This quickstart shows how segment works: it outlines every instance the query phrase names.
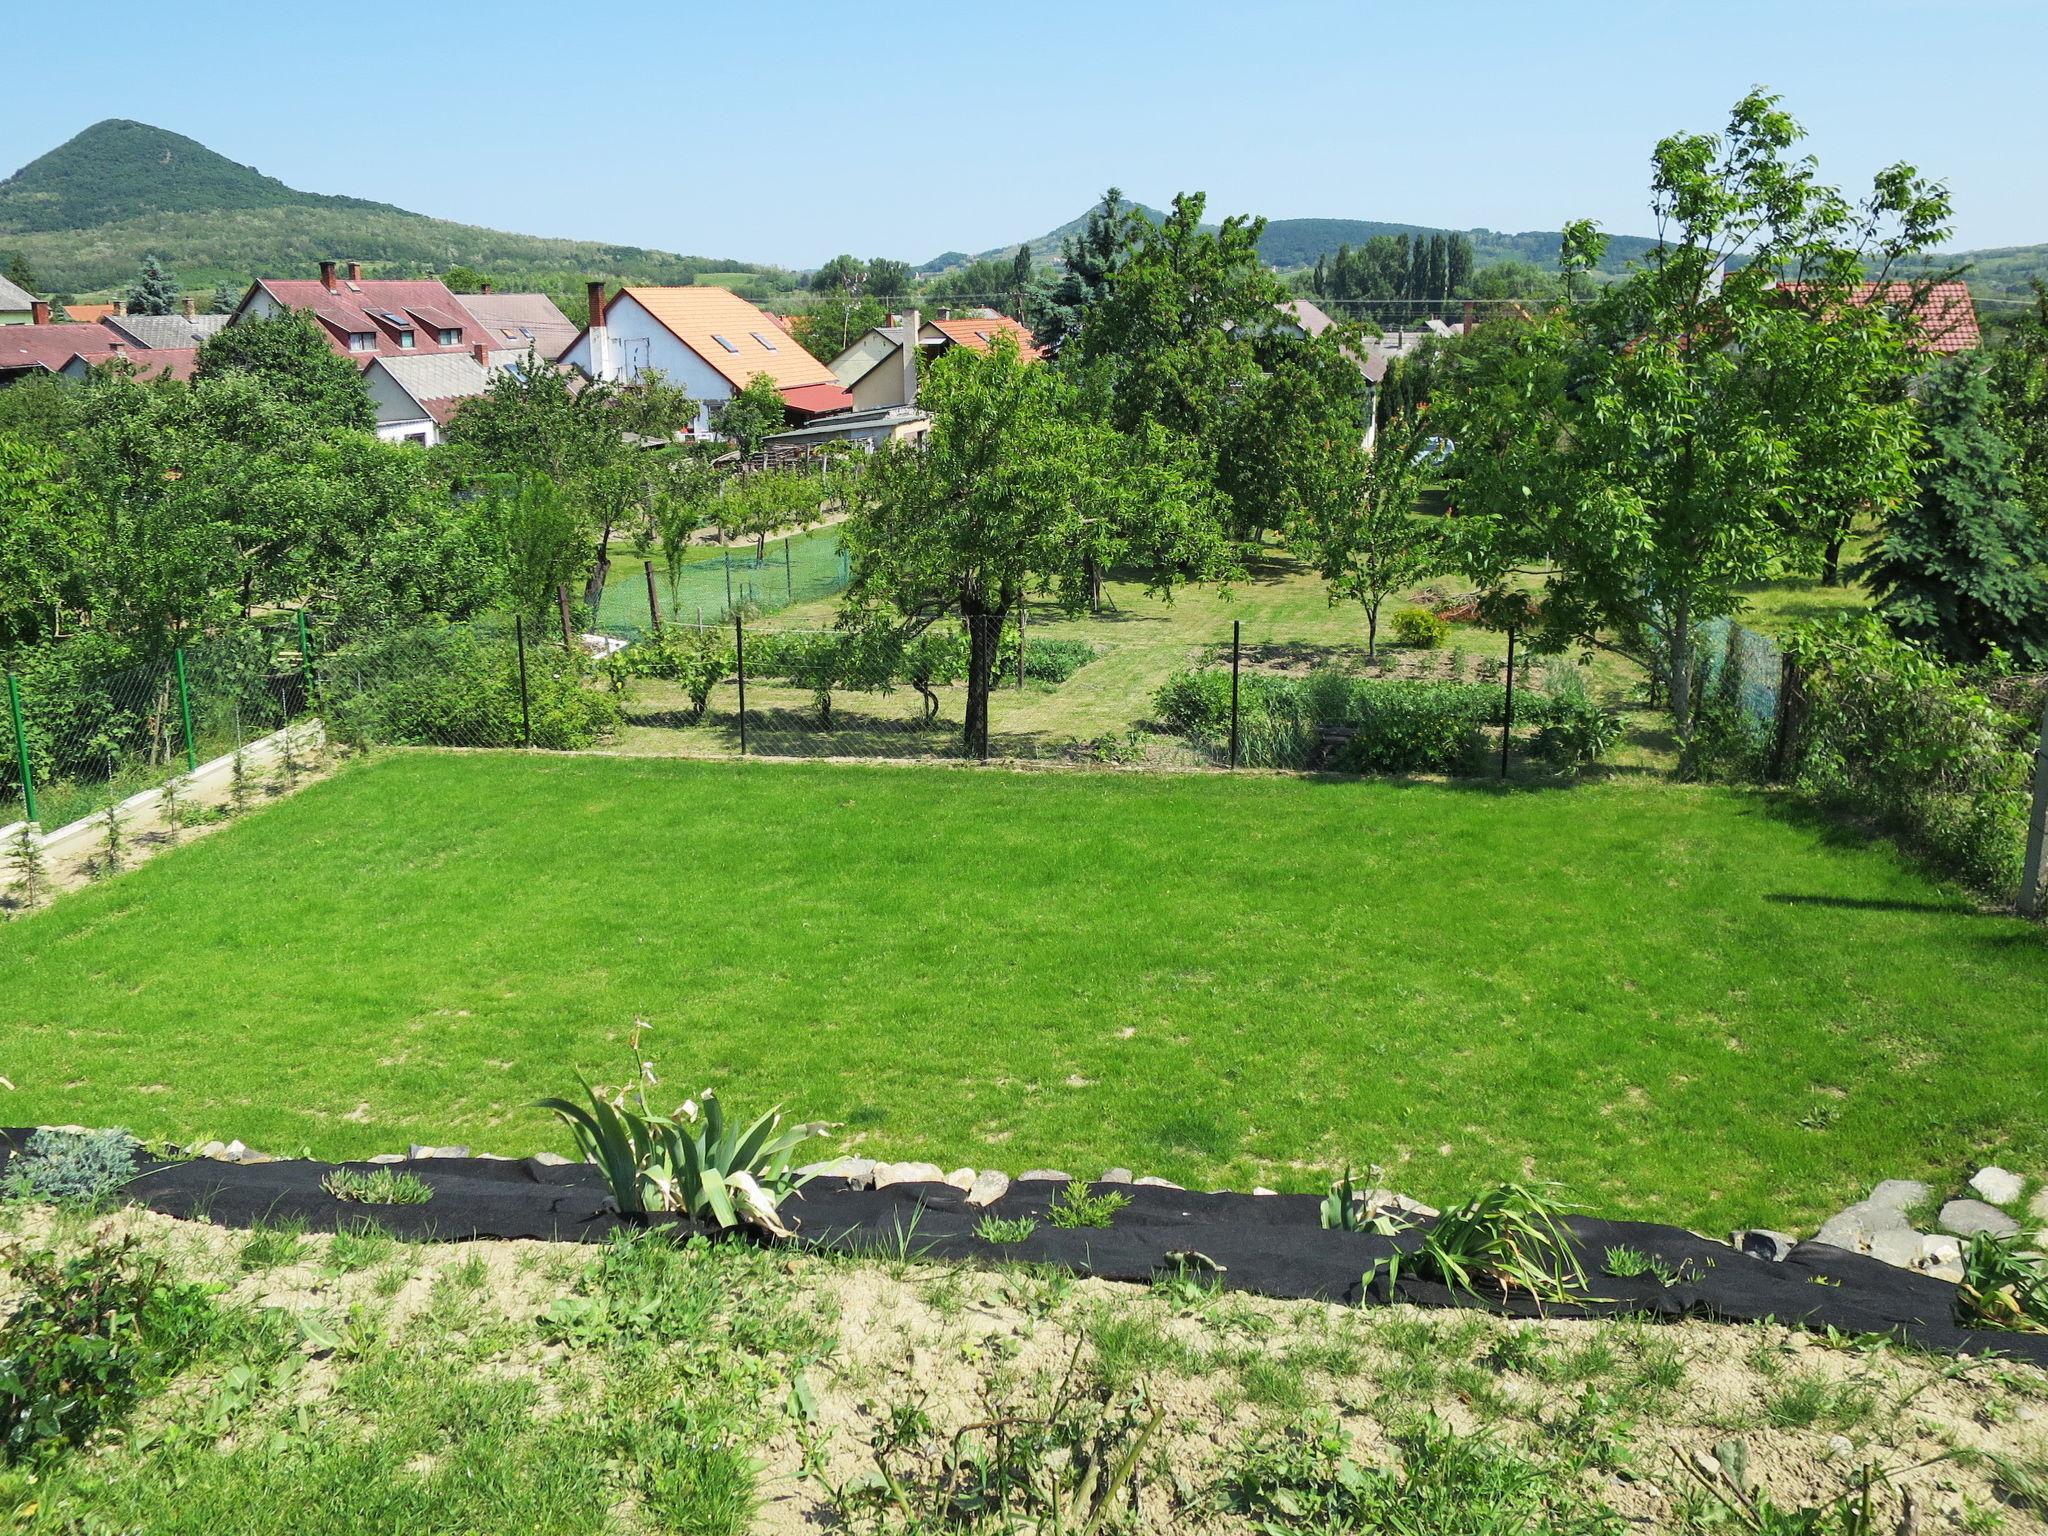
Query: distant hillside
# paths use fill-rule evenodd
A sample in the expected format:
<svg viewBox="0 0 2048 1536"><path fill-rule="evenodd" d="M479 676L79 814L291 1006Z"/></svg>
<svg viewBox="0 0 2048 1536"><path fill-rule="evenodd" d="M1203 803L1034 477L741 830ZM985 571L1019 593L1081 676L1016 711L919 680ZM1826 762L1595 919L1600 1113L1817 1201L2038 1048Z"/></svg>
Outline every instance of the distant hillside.
<svg viewBox="0 0 2048 1536"><path fill-rule="evenodd" d="M1482 227L1455 231L1417 224L1334 218L1300 218L1269 221L1259 247L1268 264L1284 269L1305 268L1347 244L1355 248L1377 235L1462 233L1471 241L1477 267L1513 260L1555 271L1561 238L1561 231L1502 232ZM2030 278L2048 279L2048 244L1943 253L1941 263L1968 266L1968 282L1980 295L2025 293ZM1647 236L1613 234L1601 267L1617 273L1655 248L1656 240ZM1028 241L1036 259L1046 262L1058 256L1063 241L1083 229L1089 212ZM1007 258L1017 249L1014 243L971 256L951 251L918 269L933 274L983 259ZM1129 204L1156 223L1165 217L1160 211L1141 204Z"/></svg>
<svg viewBox="0 0 2048 1536"><path fill-rule="evenodd" d="M1260 243L1261 256L1272 266L1287 269L1311 266L1319 256L1333 255L1342 245L1360 246L1374 236L1452 233L1435 226L1353 219L1300 218L1269 220ZM1472 241L1476 263L1482 267L1511 259L1555 269L1561 237L1561 231L1508 233L1478 228L1460 231ZM1063 241L1080 232L1094 208L1028 242L1035 257L1043 262L1058 256ZM1654 247L1655 240L1643 236L1614 235L1602 266L1619 272L1630 259ZM975 260L1006 257L1016 249L1015 243L970 256L955 252L934 259L918 270L934 273ZM1141 204L1127 204L1157 224L1165 217L1163 211Z"/></svg>
<svg viewBox="0 0 2048 1536"><path fill-rule="evenodd" d="M145 254L157 253L186 288L203 289L223 281L239 284L257 275L306 276L322 258L362 259L379 276L419 275L463 264L496 275L569 273L684 284L703 271L764 272L752 262L684 256L636 247L521 235L442 220L366 199L301 192L181 135L124 119L98 123L0 182L0 250L24 256L43 289L76 293L109 288L132 280Z"/></svg>

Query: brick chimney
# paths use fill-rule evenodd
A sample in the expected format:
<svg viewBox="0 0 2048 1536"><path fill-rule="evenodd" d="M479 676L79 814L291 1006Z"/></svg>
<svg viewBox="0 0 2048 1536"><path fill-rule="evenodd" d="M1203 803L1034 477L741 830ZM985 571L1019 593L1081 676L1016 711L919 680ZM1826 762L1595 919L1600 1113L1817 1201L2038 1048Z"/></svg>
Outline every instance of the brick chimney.
<svg viewBox="0 0 2048 1536"><path fill-rule="evenodd" d="M119 316L126 314L125 299L118 296L112 300L112 315Z"/></svg>
<svg viewBox="0 0 2048 1536"><path fill-rule="evenodd" d="M185 318L190 319L196 318L196 300L190 296L185 296L181 302L182 312Z"/></svg>
<svg viewBox="0 0 2048 1536"><path fill-rule="evenodd" d="M332 292L337 290L337 263L332 260L324 260L319 264L320 274L320 281L323 287Z"/></svg>
<svg viewBox="0 0 2048 1536"><path fill-rule="evenodd" d="M487 368L489 367L489 345L483 341L472 344L472 355L478 364Z"/></svg>
<svg viewBox="0 0 2048 1536"><path fill-rule="evenodd" d="M31 323L36 326L48 326L51 322L51 308L47 301L38 299L31 302Z"/></svg>
<svg viewBox="0 0 2048 1536"><path fill-rule="evenodd" d="M1466 300L1463 307L1463 334L1470 335L1475 327L1475 311L1476 307L1473 301Z"/></svg>
<svg viewBox="0 0 2048 1536"><path fill-rule="evenodd" d="M362 271L360 262L350 260L347 264L347 278L350 283L359 283L362 279Z"/></svg>
<svg viewBox="0 0 2048 1536"><path fill-rule="evenodd" d="M493 291L493 285L488 279L480 283L479 291L483 295L489 296Z"/></svg>

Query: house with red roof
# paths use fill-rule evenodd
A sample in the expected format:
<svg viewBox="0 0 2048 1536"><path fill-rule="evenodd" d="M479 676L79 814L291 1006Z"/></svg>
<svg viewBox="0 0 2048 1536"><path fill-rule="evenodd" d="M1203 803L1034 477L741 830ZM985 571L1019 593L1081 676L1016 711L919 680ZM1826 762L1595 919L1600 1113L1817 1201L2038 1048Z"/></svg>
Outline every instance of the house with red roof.
<svg viewBox="0 0 2048 1536"><path fill-rule="evenodd" d="M335 351L369 362L370 357L472 352L481 343L490 351L487 331L442 282L432 279L364 279L360 263L321 262L317 280L258 279L230 317L229 325L277 315L289 309L306 311L323 327Z"/></svg>
<svg viewBox="0 0 2048 1536"><path fill-rule="evenodd" d="M1978 317L1968 285L1960 281L1923 284L1894 280L1883 283L1867 282L1858 285L1850 297L1855 304L1881 303L1909 321L1916 333L1915 346L1921 353L1945 355L1978 349L1982 340ZM1787 281L1776 284L1778 290L1795 294L1809 291L1810 285Z"/></svg>
<svg viewBox="0 0 2048 1536"><path fill-rule="evenodd" d="M0 387L37 374L50 374L82 382L92 367L118 361L132 366L141 377L167 376L190 380L198 355L195 347L157 348L138 346L123 332L101 324L52 323L49 304L37 299L33 304L31 324L0 327Z"/></svg>
<svg viewBox="0 0 2048 1536"><path fill-rule="evenodd" d="M1044 355L1030 330L1014 319L986 309L957 317L949 313L920 321L914 312L909 318L891 317L891 324L869 330L846 347L829 365L834 376L851 397L855 410L875 410L914 403L915 373L904 366L904 339L914 324L917 338L915 357L922 367L958 346L987 353L998 336L1009 335L1024 358L1034 360Z"/></svg>

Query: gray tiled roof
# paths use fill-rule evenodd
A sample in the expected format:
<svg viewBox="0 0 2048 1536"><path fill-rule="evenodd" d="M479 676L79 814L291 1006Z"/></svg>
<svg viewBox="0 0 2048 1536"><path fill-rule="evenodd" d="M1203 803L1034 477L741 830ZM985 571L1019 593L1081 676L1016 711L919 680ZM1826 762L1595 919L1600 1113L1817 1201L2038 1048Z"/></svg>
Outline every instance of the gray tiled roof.
<svg viewBox="0 0 2048 1536"><path fill-rule="evenodd" d="M384 356L377 360L403 388L419 401L466 397L482 393L489 383L489 372L470 355L461 353L439 353L408 356Z"/></svg>
<svg viewBox="0 0 2048 1536"><path fill-rule="evenodd" d="M9 310L28 310L35 297L5 277L0 275L0 309Z"/></svg>
<svg viewBox="0 0 2048 1536"><path fill-rule="evenodd" d="M229 317L225 315L203 315L188 317L182 314L160 315L123 314L104 318L103 324L131 338L139 346L150 348L183 348L197 346L225 326Z"/></svg>

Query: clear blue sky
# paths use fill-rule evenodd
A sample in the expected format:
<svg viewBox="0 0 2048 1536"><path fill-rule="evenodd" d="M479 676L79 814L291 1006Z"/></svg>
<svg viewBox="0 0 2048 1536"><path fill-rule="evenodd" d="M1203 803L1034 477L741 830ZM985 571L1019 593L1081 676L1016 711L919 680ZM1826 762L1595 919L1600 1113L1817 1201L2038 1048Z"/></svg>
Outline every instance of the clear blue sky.
<svg viewBox="0 0 2048 1536"><path fill-rule="evenodd" d="M841 250L921 261L949 248L979 250L1034 235L1077 214L1109 183L1156 205L1180 188L1208 190L1211 211L1371 218L1519 231L1592 215L1616 232L1645 232L1646 154L1664 132L1713 127L1751 84L1777 89L1807 127L1826 176L1854 188L1895 158L1949 180L1960 246L2048 242L2048 4L2041 0L1585 0L1563 7L1504 0L1249 4L1204 0L891 7L793 0L760 7L636 1L605 6L428 0L402 6L227 0L85 0L44 16L0 97L0 174L104 117L129 117L181 132L304 190L346 193L499 228L805 266Z"/></svg>

